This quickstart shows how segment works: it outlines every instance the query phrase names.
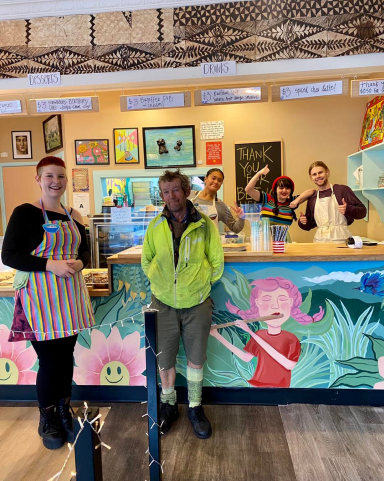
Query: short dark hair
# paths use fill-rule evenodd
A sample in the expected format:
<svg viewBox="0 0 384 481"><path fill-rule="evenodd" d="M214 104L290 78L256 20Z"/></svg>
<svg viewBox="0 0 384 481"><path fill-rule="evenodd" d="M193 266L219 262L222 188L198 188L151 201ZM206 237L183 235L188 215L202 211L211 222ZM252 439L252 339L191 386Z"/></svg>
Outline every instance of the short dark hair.
<svg viewBox="0 0 384 481"><path fill-rule="evenodd" d="M325 169L327 171L329 171L329 169L325 163L321 161L316 161L312 163L309 168L309 175L311 175L311 172L313 168L317 167L321 167Z"/></svg>
<svg viewBox="0 0 384 481"><path fill-rule="evenodd" d="M189 178L178 169L174 171L169 170L165 170L161 176L160 175L158 183L159 187L159 188L161 192L161 182L171 182L176 179L180 179L182 189L186 195L189 193L191 188Z"/></svg>
<svg viewBox="0 0 384 481"><path fill-rule="evenodd" d="M64 161L58 157L52 156L47 156L40 160L36 167L36 171L38 176L40 176L42 168L47 166L54 165L62 167L65 169L66 167Z"/></svg>
<svg viewBox="0 0 384 481"><path fill-rule="evenodd" d="M224 181L224 173L218 168L212 168L206 173L206 177L207 177L214 172L220 172L223 178Z"/></svg>

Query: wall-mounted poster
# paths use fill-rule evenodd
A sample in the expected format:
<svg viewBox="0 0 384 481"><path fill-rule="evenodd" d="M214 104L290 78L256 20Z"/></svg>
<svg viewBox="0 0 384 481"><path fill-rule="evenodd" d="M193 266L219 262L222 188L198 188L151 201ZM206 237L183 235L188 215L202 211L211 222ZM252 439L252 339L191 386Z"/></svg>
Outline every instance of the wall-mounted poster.
<svg viewBox="0 0 384 481"><path fill-rule="evenodd" d="M221 165L222 163L222 144L221 140L216 142L207 142L206 145L206 165Z"/></svg>
<svg viewBox="0 0 384 481"><path fill-rule="evenodd" d="M115 161L116 164L128 164L139 163L139 156L138 133L138 128L117 128L113 129L114 139Z"/></svg>
<svg viewBox="0 0 384 481"><path fill-rule="evenodd" d="M61 115L52 115L47 119L43 121L43 132L44 136L45 152L48 153L63 147L63 145L61 119Z"/></svg>
<svg viewBox="0 0 384 481"><path fill-rule="evenodd" d="M176 167L193 167L196 165L195 144L195 125L187 126L163 127L153 127L143 128L144 148L145 169L155 168Z"/></svg>
<svg viewBox="0 0 384 481"><path fill-rule="evenodd" d="M384 96L376 97L368 103L367 102L360 140L360 149L363 150L367 148L383 142L384 134Z"/></svg>
<svg viewBox="0 0 384 481"><path fill-rule="evenodd" d="M88 192L89 190L89 182L88 169L86 168L82 168L80 169L72 169L72 178L73 192Z"/></svg>
<svg viewBox="0 0 384 481"><path fill-rule="evenodd" d="M32 150L31 131L12 131L12 141L13 159L32 159Z"/></svg>
<svg viewBox="0 0 384 481"><path fill-rule="evenodd" d="M105 165L110 163L109 158L109 141L106 139L99 140L93 139L91 140L75 140L75 144L76 162L77 165Z"/></svg>

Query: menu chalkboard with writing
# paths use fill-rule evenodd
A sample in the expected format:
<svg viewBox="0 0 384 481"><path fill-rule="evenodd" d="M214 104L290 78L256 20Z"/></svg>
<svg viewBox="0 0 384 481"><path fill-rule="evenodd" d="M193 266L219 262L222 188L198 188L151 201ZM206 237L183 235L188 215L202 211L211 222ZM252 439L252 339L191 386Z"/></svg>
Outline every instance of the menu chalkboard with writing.
<svg viewBox="0 0 384 481"><path fill-rule="evenodd" d="M282 140L278 141L245 143L235 143L235 162L236 184L236 200L238 204L243 204L256 202L245 192L245 187L255 174L267 165L270 170L267 176L262 176L256 184L256 188L266 192L270 192L273 181L278 177L282 175L283 171Z"/></svg>

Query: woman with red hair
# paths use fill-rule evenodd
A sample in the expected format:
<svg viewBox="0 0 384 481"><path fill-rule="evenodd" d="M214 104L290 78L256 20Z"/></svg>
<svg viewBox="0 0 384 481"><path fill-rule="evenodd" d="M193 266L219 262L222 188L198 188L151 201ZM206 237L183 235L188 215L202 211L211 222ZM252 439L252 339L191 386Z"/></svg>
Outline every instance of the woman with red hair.
<svg viewBox="0 0 384 481"><path fill-rule="evenodd" d="M47 449L57 449L67 442L73 442L73 429L69 403L70 399L73 373L73 354L78 332L93 325L94 319L90 299L81 271L89 261L90 256L81 215L78 211L64 207L61 200L68 183L64 162L58 157L49 156L42 159L36 167L37 173L35 179L41 190L41 198L33 203L26 203L16 207L10 218L3 242L2 257L3 263L17 270L14 283L15 293L15 307L9 342L30 340L40 360L36 385L40 411L40 421L38 431Z"/></svg>

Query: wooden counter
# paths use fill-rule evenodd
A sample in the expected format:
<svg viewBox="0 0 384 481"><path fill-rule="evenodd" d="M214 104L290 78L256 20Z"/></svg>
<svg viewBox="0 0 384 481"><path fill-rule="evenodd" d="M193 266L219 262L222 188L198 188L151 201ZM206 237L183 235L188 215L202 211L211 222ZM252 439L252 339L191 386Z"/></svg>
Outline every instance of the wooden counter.
<svg viewBox="0 0 384 481"><path fill-rule="evenodd" d="M353 249L335 244L311 243L295 243L286 245L286 252L283 254L275 254L250 251L249 246L247 252L233 252L224 254L225 262L242 262L246 263L253 262L304 262L316 260L320 262L329 261L358 261L363 260L367 261L384 260L384 245L370 246L365 246L361 249ZM108 264L139 264L141 260L141 250L133 247L108 258Z"/></svg>
<svg viewBox="0 0 384 481"><path fill-rule="evenodd" d="M88 290L90 297L104 297L109 296L110 292L111 292L109 288L101 289L96 289L89 287L88 286ZM15 291L12 286L3 286L1 287L0 288L0 297L6 297L10 298L11 296L13 299Z"/></svg>

